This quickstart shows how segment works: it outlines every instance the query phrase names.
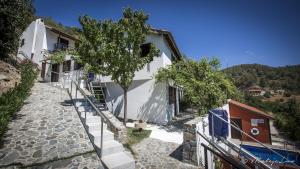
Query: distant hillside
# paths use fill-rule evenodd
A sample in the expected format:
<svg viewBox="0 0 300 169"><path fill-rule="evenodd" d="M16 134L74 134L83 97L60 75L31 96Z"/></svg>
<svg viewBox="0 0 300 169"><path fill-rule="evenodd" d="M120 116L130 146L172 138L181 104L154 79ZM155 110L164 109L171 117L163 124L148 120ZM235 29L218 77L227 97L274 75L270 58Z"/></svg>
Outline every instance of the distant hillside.
<svg viewBox="0 0 300 169"><path fill-rule="evenodd" d="M233 79L235 83L238 88L243 89L253 85L258 85L265 88L267 87L274 90L283 89L294 94L300 94L300 65L287 66L281 67L272 67L264 65L254 64L243 64L224 69L223 71Z"/></svg>

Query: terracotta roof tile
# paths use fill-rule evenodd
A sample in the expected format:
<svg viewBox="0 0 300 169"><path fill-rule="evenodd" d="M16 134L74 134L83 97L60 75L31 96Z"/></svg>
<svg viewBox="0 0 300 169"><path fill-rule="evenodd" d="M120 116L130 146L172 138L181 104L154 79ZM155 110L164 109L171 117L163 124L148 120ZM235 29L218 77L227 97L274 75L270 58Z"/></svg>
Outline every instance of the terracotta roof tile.
<svg viewBox="0 0 300 169"><path fill-rule="evenodd" d="M275 118L273 116L266 113L254 107L244 104L234 100L230 100L229 103L230 104L232 104L242 108L246 109L250 111L261 115L268 118L273 119Z"/></svg>

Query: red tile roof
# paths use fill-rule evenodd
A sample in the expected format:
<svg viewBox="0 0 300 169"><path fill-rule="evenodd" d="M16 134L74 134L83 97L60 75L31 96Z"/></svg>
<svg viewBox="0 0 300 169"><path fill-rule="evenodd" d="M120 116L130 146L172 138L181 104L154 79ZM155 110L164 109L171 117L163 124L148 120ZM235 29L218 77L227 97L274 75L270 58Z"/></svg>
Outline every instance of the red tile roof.
<svg viewBox="0 0 300 169"><path fill-rule="evenodd" d="M267 118L274 119L274 118L273 116L266 113L254 107L238 102L238 101L231 100L230 99L229 104L232 104L245 109L258 114L263 116Z"/></svg>

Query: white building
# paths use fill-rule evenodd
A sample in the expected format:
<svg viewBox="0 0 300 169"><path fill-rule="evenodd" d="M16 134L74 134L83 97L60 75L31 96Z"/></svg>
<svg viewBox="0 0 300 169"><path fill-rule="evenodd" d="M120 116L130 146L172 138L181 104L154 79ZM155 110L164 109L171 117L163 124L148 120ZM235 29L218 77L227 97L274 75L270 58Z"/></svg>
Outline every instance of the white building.
<svg viewBox="0 0 300 169"><path fill-rule="evenodd" d="M61 64L54 64L46 57L50 57L46 53L50 53L58 49L74 48L76 41L79 41L75 37L61 31L45 24L42 19L37 19L31 23L23 33L21 37L21 43L19 48L17 57L22 60L26 58L33 61L34 63L38 64L40 71L40 77L45 81L58 82L60 78L65 73L78 69L79 67L68 54L65 58L65 62Z"/></svg>
<svg viewBox="0 0 300 169"><path fill-rule="evenodd" d="M141 119L150 122L164 124L170 121L175 115L179 114L179 89L176 87L172 87L167 81L156 85L154 77L160 67L164 67L181 58L181 56L174 39L169 31L153 29L151 34L148 35L145 43L142 47L147 49L147 44L152 43L160 50L159 57L155 57L151 63L147 64L144 68L136 73L133 83L128 92L128 119L137 120ZM32 22L23 34L21 38L21 45L19 49L18 56L20 58L26 57L39 65L41 72L41 78L45 81L57 82L64 73L71 71L71 73L78 69L76 65L70 56L66 56L64 64L52 64L47 58L44 51L52 52L57 49L74 47L74 45L77 39L61 31L46 25L43 23L42 19L37 19L36 21ZM98 76L98 79L101 79L101 83L106 95L106 100L109 110L113 112L116 116L123 117L123 89L115 83L108 77L102 77Z"/></svg>
<svg viewBox="0 0 300 169"><path fill-rule="evenodd" d="M181 57L182 57L176 45L174 38L169 31L153 29L153 32L147 36L145 44L153 43L160 51L159 57L156 57L140 71L136 72L132 86L129 89L127 95L128 99L127 106L128 118L134 120L144 120L148 122L152 122L162 124L169 122L174 116L179 114L179 89L170 85L167 81L165 82L156 84L154 76L160 68L168 66ZM106 101L109 108L116 116L123 117L123 91L121 87L115 83L108 77L99 77L102 83L106 96Z"/></svg>

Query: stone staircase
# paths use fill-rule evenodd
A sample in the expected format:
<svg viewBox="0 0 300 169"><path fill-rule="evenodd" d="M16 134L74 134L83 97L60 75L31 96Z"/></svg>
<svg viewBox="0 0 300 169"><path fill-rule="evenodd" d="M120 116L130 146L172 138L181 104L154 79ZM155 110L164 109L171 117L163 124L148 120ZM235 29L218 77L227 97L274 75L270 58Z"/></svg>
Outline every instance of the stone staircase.
<svg viewBox="0 0 300 169"><path fill-rule="evenodd" d="M92 107L89 102L85 100L83 95L77 89L77 99L75 99L75 85L73 85L72 93L70 93L73 99L72 99L77 111L80 118L93 145L99 157L105 166L109 169L135 169L135 161L130 152L126 151L122 144L114 139L115 137L113 133L107 129L107 124L103 122L103 146L102 157L100 157L101 151L101 117L97 115L96 111ZM99 102L97 103L96 99L90 98L94 104L99 110L104 109L104 105Z"/></svg>

